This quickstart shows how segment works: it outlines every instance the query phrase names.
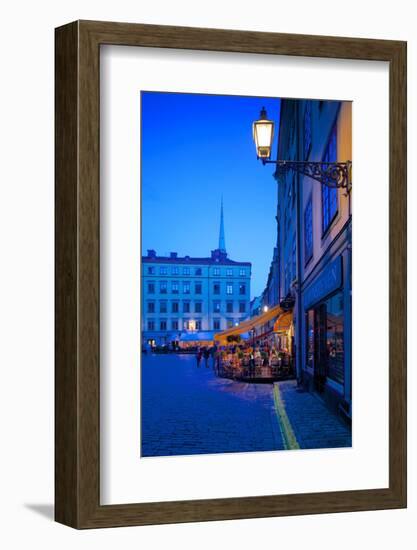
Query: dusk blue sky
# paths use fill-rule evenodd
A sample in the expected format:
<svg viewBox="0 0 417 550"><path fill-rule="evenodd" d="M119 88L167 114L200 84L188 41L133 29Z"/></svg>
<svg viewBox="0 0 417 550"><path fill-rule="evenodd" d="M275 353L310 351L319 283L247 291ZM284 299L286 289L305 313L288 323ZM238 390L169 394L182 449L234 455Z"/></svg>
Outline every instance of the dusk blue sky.
<svg viewBox="0 0 417 550"><path fill-rule="evenodd" d="M260 109L265 106L269 117L276 122L273 155L276 156L280 108L280 100L271 98L142 92L142 250L144 255L148 249L155 249L158 255L168 255L172 250L180 254L207 258L218 245L221 197L223 196L226 246L229 258L236 261L248 261L252 263L251 297L259 295L264 289L276 239L276 213L277 185L272 176L273 165L264 166L257 160L252 135L252 122L259 117Z"/></svg>

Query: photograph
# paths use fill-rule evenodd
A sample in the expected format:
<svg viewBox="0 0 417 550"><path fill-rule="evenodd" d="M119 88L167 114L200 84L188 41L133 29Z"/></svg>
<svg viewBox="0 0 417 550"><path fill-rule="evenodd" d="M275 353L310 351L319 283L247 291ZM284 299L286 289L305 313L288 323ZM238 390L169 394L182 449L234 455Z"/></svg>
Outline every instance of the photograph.
<svg viewBox="0 0 417 550"><path fill-rule="evenodd" d="M140 92L141 176L141 262L141 336L140 389L141 433L139 454L141 458L225 453L344 448L352 446L352 101L180 93L149 90Z"/></svg>

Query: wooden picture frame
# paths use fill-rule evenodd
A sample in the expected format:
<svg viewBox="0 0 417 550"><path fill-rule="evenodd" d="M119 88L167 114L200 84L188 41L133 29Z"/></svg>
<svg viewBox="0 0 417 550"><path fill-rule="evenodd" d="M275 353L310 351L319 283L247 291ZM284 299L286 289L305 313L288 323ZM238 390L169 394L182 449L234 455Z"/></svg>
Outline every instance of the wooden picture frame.
<svg viewBox="0 0 417 550"><path fill-rule="evenodd" d="M56 488L55 521L77 528L91 528L339 512L406 507L406 42L328 37L87 21L77 21L56 29L56 336L56 403L55 410ZM99 66L100 46L104 44L316 57L384 61L389 62L389 140L390 144L389 175L389 419L389 488L317 493L115 505L100 505L99 490L100 401L99 304L99 200Z"/></svg>

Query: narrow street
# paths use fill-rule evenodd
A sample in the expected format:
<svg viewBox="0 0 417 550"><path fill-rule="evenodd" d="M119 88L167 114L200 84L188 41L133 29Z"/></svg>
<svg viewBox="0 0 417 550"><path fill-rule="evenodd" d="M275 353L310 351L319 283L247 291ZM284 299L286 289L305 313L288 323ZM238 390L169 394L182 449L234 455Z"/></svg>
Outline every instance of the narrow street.
<svg viewBox="0 0 417 550"><path fill-rule="evenodd" d="M211 368L206 368L203 361L198 369L194 355L177 355L173 354L159 355L142 355L142 434L141 457L280 450L291 448L341 447L350 445L350 431L315 397L308 393L298 391L293 381L274 384L249 384L216 377Z"/></svg>

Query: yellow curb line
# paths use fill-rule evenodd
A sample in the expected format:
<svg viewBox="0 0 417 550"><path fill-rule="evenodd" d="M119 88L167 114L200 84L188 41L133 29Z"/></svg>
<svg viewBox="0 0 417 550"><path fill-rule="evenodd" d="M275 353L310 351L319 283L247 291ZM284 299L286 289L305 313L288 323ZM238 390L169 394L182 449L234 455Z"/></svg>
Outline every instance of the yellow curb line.
<svg viewBox="0 0 417 550"><path fill-rule="evenodd" d="M289 450L300 449L299 445L292 427L286 412L285 407L278 384L274 382L274 399L275 409L277 416L281 432L283 439L285 449Z"/></svg>

